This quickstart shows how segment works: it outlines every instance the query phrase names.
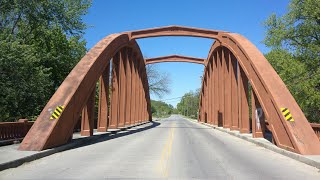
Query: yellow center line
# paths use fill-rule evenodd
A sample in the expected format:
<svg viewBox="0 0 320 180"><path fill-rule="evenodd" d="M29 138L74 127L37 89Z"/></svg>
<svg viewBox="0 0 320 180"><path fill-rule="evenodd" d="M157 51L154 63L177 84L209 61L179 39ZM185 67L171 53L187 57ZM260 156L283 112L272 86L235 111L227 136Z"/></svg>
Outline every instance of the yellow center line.
<svg viewBox="0 0 320 180"><path fill-rule="evenodd" d="M173 128L171 128L169 132L169 136L164 147L162 151L160 162L160 166L159 170L165 178L166 177L168 176L168 167L169 159L171 155L172 146L174 137L174 133L175 129ZM174 125L177 123L172 124Z"/></svg>

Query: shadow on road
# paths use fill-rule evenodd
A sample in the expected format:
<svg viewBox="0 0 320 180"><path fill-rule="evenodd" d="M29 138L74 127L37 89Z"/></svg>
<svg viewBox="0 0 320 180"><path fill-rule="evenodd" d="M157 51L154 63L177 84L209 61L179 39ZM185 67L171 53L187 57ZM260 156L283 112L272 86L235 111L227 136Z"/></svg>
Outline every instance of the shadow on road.
<svg viewBox="0 0 320 180"><path fill-rule="evenodd" d="M151 121L149 123L134 127L128 128L125 129L125 130L114 133L107 132L103 134L100 134L94 135L90 137L84 137L89 140L88 141L72 148L70 148L70 150L79 148L94 144L106 141L117 138L133 134L151 129L156 127L160 125L162 123ZM73 143L77 143L77 141L82 141L85 139L81 138L79 139L74 139L70 142ZM144 126L146 127L141 127Z"/></svg>
<svg viewBox="0 0 320 180"><path fill-rule="evenodd" d="M180 129L213 129L209 127L202 127L204 128L200 127L188 127L174 126L163 126L161 127L156 127L158 128L162 128L167 129L165 128L169 129L171 128Z"/></svg>

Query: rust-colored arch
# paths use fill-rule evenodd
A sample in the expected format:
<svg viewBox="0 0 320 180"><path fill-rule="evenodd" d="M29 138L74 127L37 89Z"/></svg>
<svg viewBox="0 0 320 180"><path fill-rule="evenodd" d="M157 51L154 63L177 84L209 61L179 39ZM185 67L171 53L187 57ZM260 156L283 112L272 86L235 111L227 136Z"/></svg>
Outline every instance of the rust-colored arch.
<svg viewBox="0 0 320 180"><path fill-rule="evenodd" d="M122 48L126 46L129 46L136 50L137 58L143 59L139 46L134 40L129 41L129 36L125 33L120 34L113 34L106 37L96 44L81 60L74 68L66 78L51 98L24 139L19 148L21 150L42 150L61 145L67 143L79 118L80 113L94 88L96 87L96 83L106 67L117 52ZM56 106L64 106L64 109L59 118L55 120L49 120L52 112Z"/></svg>
<svg viewBox="0 0 320 180"><path fill-rule="evenodd" d="M205 63L207 68L209 62L215 61L215 59L221 60L223 53L221 56L221 48L227 48L237 60L241 68L250 82L253 90L259 101L267 119L270 125L274 140L279 147L301 154L320 154L320 144L318 139L300 108L281 79L263 55L251 42L241 35L233 33L223 33L219 41L214 42L211 48L207 59ZM291 115L295 118L295 122L290 122L285 119L281 113L281 108L285 107L290 109ZM207 78L204 78L202 88L206 86ZM217 52L220 57L214 56ZM207 76L206 69L204 77ZM226 114L231 112L227 111Z"/></svg>
<svg viewBox="0 0 320 180"><path fill-rule="evenodd" d="M194 57L185 56L177 55L172 55L168 56L165 56L153 58L149 58L145 59L146 66L148 64L149 64L165 62L184 62L200 64L204 64L205 60L205 59L198 58Z"/></svg>
<svg viewBox="0 0 320 180"><path fill-rule="evenodd" d="M211 30L198 28L179 26L168 26L164 27L153 28L149 29L132 31L128 32L130 39L137 39L154 37L167 36L183 36L198 37L214 39L219 39L220 34L225 32L223 31Z"/></svg>
<svg viewBox="0 0 320 180"><path fill-rule="evenodd" d="M94 46L82 59L75 67L66 78L51 98L24 139L19 148L21 150L42 150L66 143L73 132L73 128L78 120L78 116L83 108L97 82L105 67L110 63L109 61L119 49L125 46L129 41L129 37L125 34L113 34L115 35L110 35L103 39ZM51 113L50 110L55 109L56 106L61 106L61 105L65 106L63 111L58 120L50 120Z"/></svg>
<svg viewBox="0 0 320 180"><path fill-rule="evenodd" d="M92 48L81 60L70 73L55 93L42 111L35 123L21 144L19 149L24 150L41 150L65 144L73 133L73 129L78 119L80 113L90 96L99 78L110 61L121 48L132 45L136 52L136 56L140 61L134 63L139 67L137 72L145 72L145 62L135 39L152 37L167 36L186 36L216 39L205 62L205 72L202 90L202 94L207 94L206 98L201 97L201 100L205 100L205 108L212 111L210 102L207 100L212 97L215 92L208 89L208 87L213 87L209 77L214 77L214 69L211 62L224 58L220 52L224 48L231 52L229 57L237 59L239 65L250 82L255 93L265 113L269 123L277 145L282 148L295 152L303 154L320 154L320 143L310 126L306 118L285 85L259 50L254 45L241 35L226 32L178 26L164 27L134 31L110 35L103 39ZM296 121L292 123L285 120L280 111L283 106L289 108ZM57 120L50 120L51 110L60 105L66 106ZM146 74L142 74L137 80L145 84L139 84L139 92L143 88L148 93ZM212 116L208 114L209 122L215 121L220 116ZM145 95L146 101L150 100L149 94L143 92L139 95ZM219 98L224 101L223 92ZM148 110L150 117L150 104L149 104ZM200 111L200 115L203 111L201 106ZM172 56L166 59L174 59ZM140 112L139 117L143 116Z"/></svg>

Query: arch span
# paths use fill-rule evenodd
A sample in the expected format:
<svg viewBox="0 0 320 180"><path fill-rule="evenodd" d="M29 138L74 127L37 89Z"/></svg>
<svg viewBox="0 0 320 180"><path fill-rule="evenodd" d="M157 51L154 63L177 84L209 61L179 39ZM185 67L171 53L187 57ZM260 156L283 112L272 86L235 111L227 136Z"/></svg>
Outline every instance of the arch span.
<svg viewBox="0 0 320 180"><path fill-rule="evenodd" d="M284 149L303 154L320 154L320 143L303 113L283 82L259 50L249 41L239 34L210 30L178 26L162 27L110 35L100 41L87 53L69 74L42 111L20 146L20 150L41 150L61 145L67 143L70 138L82 111L82 135L92 135L94 108L94 101L96 82L100 80L98 120L98 131L105 131L111 128L118 128L151 120L150 100L147 77L145 66L149 63L169 61L174 63L178 58L195 63L203 63L205 68L200 99L199 121L213 124L238 130L242 133L249 133L251 129L254 137L263 137L263 130L267 127L272 133L275 144ZM206 61L190 57L180 56L170 56L151 59L145 61L135 39L159 36L189 36L215 39ZM112 62L111 96L109 101L109 86L110 62ZM250 99L248 94L251 93L252 119L252 127L250 129L249 112ZM57 106L63 109L59 111L59 115L51 119ZM289 110L291 118L287 118Z"/></svg>
<svg viewBox="0 0 320 180"><path fill-rule="evenodd" d="M320 143L303 113L285 85L270 64L259 50L254 45L241 35L233 33L224 33L220 41L213 44L205 63L206 67L202 84L202 88L200 108L200 121L202 121L232 129L233 130L238 130L242 133L249 133L251 125L254 136L263 137L263 132L266 123L268 128L272 133L273 139L276 145L284 149L303 154L320 154ZM288 121L282 111L282 107L289 110L294 121ZM252 108L252 124L250 125L249 111L250 97ZM262 109L263 117L259 117L258 122L256 116L258 108ZM251 92L248 87L251 87Z"/></svg>
<svg viewBox="0 0 320 180"><path fill-rule="evenodd" d="M122 111L127 107L121 107L124 103L119 103L124 100L119 98L125 94L124 89L119 88L126 85L126 82L134 81L131 89L136 93L131 95L132 99L131 107L141 107L141 109L134 109L128 118L134 120L133 124L138 123L142 121L151 120L150 102L144 61L138 45L135 41L129 41L129 37L126 33L110 35L100 41L88 52L74 68L66 78L51 98L24 139L19 148L21 150L42 150L61 145L67 143L73 133L73 130L79 119L81 112L86 108L85 113L82 113L82 126L89 127L84 130L84 135L92 135L92 110L94 107L94 103L88 104L88 101L92 100L92 94L95 95L96 82L100 79L99 120L103 123L104 131L109 127L118 128L121 124L120 119L123 120L125 114L118 111ZM110 60L112 59L112 83L111 106L109 114L107 101L109 84L106 72L110 72L105 68L110 68ZM57 106L64 106L63 111L57 119L49 120L53 112ZM123 76L125 70L123 66L130 67L132 76L130 80ZM130 52L123 49L130 48ZM85 134L86 130L91 132ZM129 57L129 61L124 62ZM101 87L103 83L105 87ZM104 93L104 97L100 96ZM90 123L86 123L89 119Z"/></svg>

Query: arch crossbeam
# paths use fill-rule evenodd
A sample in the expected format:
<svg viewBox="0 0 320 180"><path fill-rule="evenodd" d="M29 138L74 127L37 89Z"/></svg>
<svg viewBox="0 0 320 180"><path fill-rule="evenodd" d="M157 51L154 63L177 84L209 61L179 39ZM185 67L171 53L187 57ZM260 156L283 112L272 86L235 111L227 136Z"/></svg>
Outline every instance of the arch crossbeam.
<svg viewBox="0 0 320 180"><path fill-rule="evenodd" d="M146 66L148 64L149 64L165 62L186 62L190 63L203 64L205 63L205 59L193 57L177 55L171 55L167 56L164 56L152 58L149 58L145 59Z"/></svg>
<svg viewBox="0 0 320 180"><path fill-rule="evenodd" d="M140 30L128 32L130 39L137 39L154 37L167 36L181 36L198 37L214 39L218 39L220 34L225 32L223 31L218 31L205 29L189 27L179 26L168 26L164 27L152 28L150 29Z"/></svg>

